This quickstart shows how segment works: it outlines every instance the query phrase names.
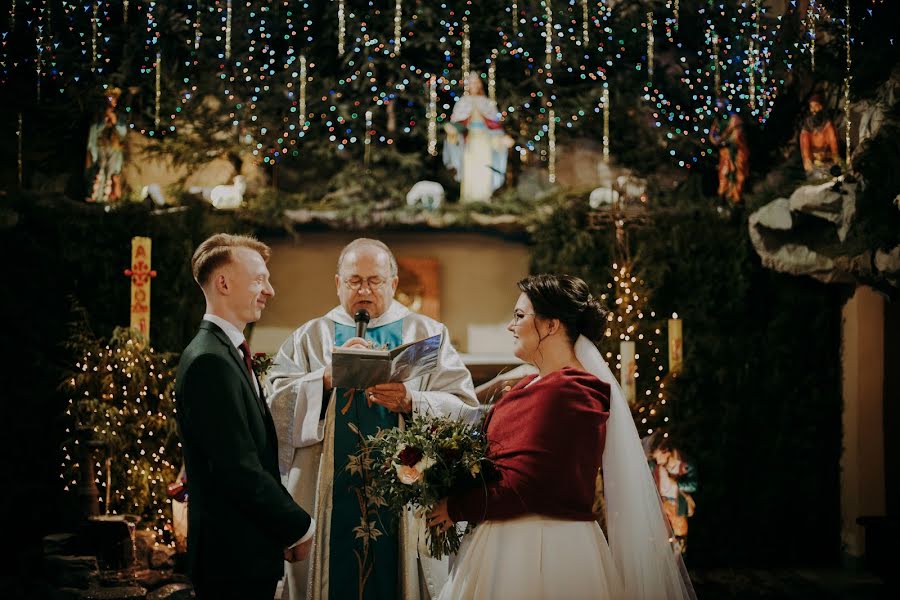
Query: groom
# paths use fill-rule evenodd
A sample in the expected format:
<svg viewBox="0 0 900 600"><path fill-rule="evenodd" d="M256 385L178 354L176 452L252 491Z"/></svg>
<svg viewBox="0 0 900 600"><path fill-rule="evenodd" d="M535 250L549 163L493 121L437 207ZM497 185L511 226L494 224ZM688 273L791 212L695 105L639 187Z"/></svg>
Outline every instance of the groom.
<svg viewBox="0 0 900 600"><path fill-rule="evenodd" d="M307 558L315 530L315 522L292 498L279 480L276 430L257 379L253 372L250 351L242 331L247 324L258 320L268 300L274 295L266 265L271 251L266 245L250 237L217 233L199 245L192 259L192 273L204 293L207 308L200 329L181 357L176 379L177 417L184 453L189 491L187 570L199 599L223 599L272 600L285 561L294 562Z"/></svg>

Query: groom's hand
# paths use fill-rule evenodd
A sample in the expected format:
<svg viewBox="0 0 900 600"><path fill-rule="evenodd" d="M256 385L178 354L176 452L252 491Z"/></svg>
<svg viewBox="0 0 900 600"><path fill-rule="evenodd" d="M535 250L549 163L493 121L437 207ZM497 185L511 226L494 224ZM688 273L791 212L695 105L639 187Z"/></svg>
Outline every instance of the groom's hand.
<svg viewBox="0 0 900 600"><path fill-rule="evenodd" d="M292 563L302 561L306 559L310 552L313 540L313 538L311 538L305 542L284 550L284 557L286 561Z"/></svg>
<svg viewBox="0 0 900 600"><path fill-rule="evenodd" d="M406 386L402 383L384 383L366 389L366 394L369 401L383 406L396 413L408 414L412 412L412 398Z"/></svg>

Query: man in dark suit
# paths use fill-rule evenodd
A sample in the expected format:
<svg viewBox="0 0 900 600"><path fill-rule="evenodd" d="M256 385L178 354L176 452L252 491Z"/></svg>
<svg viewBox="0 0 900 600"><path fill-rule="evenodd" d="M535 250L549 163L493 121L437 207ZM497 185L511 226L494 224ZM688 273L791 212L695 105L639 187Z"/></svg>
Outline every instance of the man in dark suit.
<svg viewBox="0 0 900 600"><path fill-rule="evenodd" d="M199 599L272 600L278 580L283 576L284 559L293 562L307 558L316 526L310 516L296 504L279 479L276 432L259 383L253 372L249 349L242 332L248 323L258 321L268 300L274 295L266 265L271 249L251 237L217 234L200 244L192 259L192 271L206 298L207 308L198 333L182 354L176 378L177 419L183 445L189 491L187 568Z"/></svg>

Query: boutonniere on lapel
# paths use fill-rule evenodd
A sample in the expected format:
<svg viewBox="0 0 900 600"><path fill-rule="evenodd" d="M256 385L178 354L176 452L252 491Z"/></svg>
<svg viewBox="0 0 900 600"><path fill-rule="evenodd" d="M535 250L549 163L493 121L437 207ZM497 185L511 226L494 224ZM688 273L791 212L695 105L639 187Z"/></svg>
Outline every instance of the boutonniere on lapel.
<svg viewBox="0 0 900 600"><path fill-rule="evenodd" d="M253 369L258 377L264 377L272 366L274 361L274 356L263 352L258 352L253 354L252 361Z"/></svg>

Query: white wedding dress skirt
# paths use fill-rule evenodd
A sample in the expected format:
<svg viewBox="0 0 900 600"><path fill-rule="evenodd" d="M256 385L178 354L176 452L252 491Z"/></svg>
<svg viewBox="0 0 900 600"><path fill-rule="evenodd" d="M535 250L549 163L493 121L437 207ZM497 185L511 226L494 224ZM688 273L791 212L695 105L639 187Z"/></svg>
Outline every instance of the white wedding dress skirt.
<svg viewBox="0 0 900 600"><path fill-rule="evenodd" d="M596 522L570 521L528 515L514 520L482 523L464 541L448 580L440 595L439 600L542 600L617 599L623 597L621 582L604 534Z"/></svg>

